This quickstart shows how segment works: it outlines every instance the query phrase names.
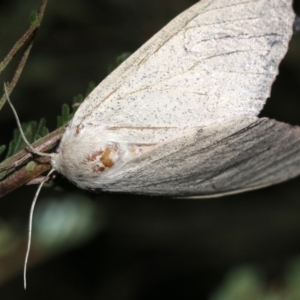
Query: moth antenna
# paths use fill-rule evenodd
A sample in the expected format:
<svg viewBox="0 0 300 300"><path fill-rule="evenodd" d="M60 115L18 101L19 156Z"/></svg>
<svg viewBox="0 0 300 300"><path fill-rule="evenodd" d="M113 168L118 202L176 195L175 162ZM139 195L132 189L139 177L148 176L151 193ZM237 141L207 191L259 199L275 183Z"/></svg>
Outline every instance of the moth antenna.
<svg viewBox="0 0 300 300"><path fill-rule="evenodd" d="M6 98L12 110L16 120L17 124L19 130L23 140L28 147L29 147L32 152L33 153L42 156L52 157L53 156L52 154L40 152L33 148L26 138L21 125L18 115L12 103L9 98L9 96L7 90L6 84L4 82L4 90Z"/></svg>
<svg viewBox="0 0 300 300"><path fill-rule="evenodd" d="M44 179L39 185L37 189L36 193L32 202L30 210L29 221L28 238L27 247L24 264L24 288L26 291L26 274L28 261L31 244L32 234L32 226L33 214L35 206L37 199L42 187L47 180L48 180L50 176L55 170L56 169L51 169L48 173Z"/></svg>

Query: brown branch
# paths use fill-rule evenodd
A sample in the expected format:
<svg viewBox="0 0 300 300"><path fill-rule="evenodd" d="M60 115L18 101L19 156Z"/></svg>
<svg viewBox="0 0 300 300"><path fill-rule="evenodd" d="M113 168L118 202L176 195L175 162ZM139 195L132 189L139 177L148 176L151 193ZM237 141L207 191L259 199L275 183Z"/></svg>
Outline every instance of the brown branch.
<svg viewBox="0 0 300 300"><path fill-rule="evenodd" d="M26 47L26 49L20 61L12 79L10 83L7 83L7 91L8 95L10 95L17 83L19 79L24 67L26 63L30 52L32 47L33 41ZM5 93L0 100L0 111L2 107L5 103L6 99Z"/></svg>
<svg viewBox="0 0 300 300"><path fill-rule="evenodd" d="M8 94L10 94L18 81L23 70L24 66L26 62L31 49L34 37L37 31L40 26L46 8L47 0L43 0L36 20L19 40L15 44L11 50L0 64L0 74L4 70L19 50L26 42L30 42L29 43L26 48L21 60L13 77L10 84L7 86ZM6 99L5 95L3 95L0 100L0 111L5 103Z"/></svg>
<svg viewBox="0 0 300 300"><path fill-rule="evenodd" d="M31 153L25 149L5 160L0 165L0 185L0 197L29 182L50 168L49 159L33 157ZM47 0L43 0L40 8L35 20L34 20L29 28L15 44L0 64L0 73L5 69L19 50L27 43L25 50L20 61L11 81L7 86L8 95L10 94L16 85L18 81L29 56L35 36L43 18L45 10L47 4ZM32 145L33 147L42 152L52 150L63 134L64 128L60 128L55 131L40 139ZM4 104L7 96L3 95L0 100L0 111Z"/></svg>
<svg viewBox="0 0 300 300"><path fill-rule="evenodd" d="M4 161L0 166L0 178L4 178L0 183L0 197L1 197L14 190L31 181L43 173L51 168L50 161L50 157L39 157L33 156L30 152L25 149L23 149L16 154L9 158ZM61 138L66 127L62 127L33 143L32 146L39 151L46 152L52 150L57 144Z"/></svg>

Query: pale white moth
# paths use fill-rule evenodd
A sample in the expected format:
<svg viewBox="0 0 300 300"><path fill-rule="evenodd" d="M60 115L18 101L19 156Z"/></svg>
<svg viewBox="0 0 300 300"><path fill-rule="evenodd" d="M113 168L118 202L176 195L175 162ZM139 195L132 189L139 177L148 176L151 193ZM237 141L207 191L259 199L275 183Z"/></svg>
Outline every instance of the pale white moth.
<svg viewBox="0 0 300 300"><path fill-rule="evenodd" d="M58 171L81 188L97 191L119 192L180 197L211 197L251 190L281 182L300 174L300 128L266 118L257 118L270 94L271 86L278 72L278 66L287 51L295 17L290 0L202 0L178 16L140 48L94 89L81 105L65 131L57 153L51 155L52 170ZM33 208L36 200L35 196L30 219L30 233ZM28 257L27 251L24 274Z"/></svg>
<svg viewBox="0 0 300 300"><path fill-rule="evenodd" d="M299 156L292 155L299 150L300 128L258 116L270 94L271 86L278 72L278 66L287 51L295 17L291 0L202 0L178 16L154 36L94 89L81 105L64 133L57 154L53 154L52 167L81 188L93 190L187 197L208 197L254 189L283 181L300 174Z"/></svg>

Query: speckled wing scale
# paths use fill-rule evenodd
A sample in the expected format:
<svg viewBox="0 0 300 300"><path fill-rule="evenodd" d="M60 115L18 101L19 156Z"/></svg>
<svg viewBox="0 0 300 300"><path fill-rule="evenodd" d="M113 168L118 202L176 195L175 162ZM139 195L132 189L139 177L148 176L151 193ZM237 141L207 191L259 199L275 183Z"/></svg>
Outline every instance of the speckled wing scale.
<svg viewBox="0 0 300 300"><path fill-rule="evenodd" d="M80 187L88 189L158 195L183 196L211 196L257 188L279 182L298 175L300 169L299 128L264 118L257 117L270 93L271 86L278 72L278 65L286 53L291 36L294 17L291 0L202 0L178 16L137 51L99 85L81 105L63 136L59 153L53 156L52 166Z"/></svg>
<svg viewBox="0 0 300 300"><path fill-rule="evenodd" d="M233 120L221 124L217 124L206 130L200 130L184 136L157 149L150 155L146 155L128 164L126 172L113 182L103 185L101 189L118 192L127 191L141 194L179 196L184 197L192 196L204 198L236 193L263 187L289 179L298 175L300 166L300 127L296 127L264 118L254 120Z"/></svg>

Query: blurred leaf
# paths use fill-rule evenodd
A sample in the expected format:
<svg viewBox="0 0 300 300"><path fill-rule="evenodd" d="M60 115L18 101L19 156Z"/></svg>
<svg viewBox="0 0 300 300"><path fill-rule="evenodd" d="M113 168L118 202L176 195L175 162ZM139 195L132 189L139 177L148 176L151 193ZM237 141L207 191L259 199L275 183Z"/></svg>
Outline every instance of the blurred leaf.
<svg viewBox="0 0 300 300"><path fill-rule="evenodd" d="M131 53L127 52L124 53L118 56L117 57L115 61L115 63L110 64L108 67L108 74L109 74L115 69L131 55Z"/></svg>
<svg viewBox="0 0 300 300"><path fill-rule="evenodd" d="M35 213L34 226L35 243L39 244L39 248L51 248L55 251L59 251L64 248L69 248L91 238L101 229L105 226L105 217L103 212L97 209L97 206L82 195L75 194L71 194L59 199L55 198L49 198L38 206Z"/></svg>
<svg viewBox="0 0 300 300"><path fill-rule="evenodd" d="M94 82L91 81L89 84L85 94L85 97L83 98L85 98L94 90L96 86Z"/></svg>
<svg viewBox="0 0 300 300"><path fill-rule="evenodd" d="M285 295L284 299L289 300L296 300L300 299L300 259L297 259L290 265L287 271L286 278L286 288Z"/></svg>
<svg viewBox="0 0 300 300"><path fill-rule="evenodd" d="M35 141L41 137L45 136L49 131L46 127L46 121L45 119L41 119L38 125L37 122L33 121L27 123L23 123L22 126L23 131L25 136L29 142L30 143L31 143ZM6 158L11 156L23 149L26 145L19 131L19 129L15 129L13 134L13 138L9 144L7 153ZM1 148L0 154L5 150Z"/></svg>
<svg viewBox="0 0 300 300"><path fill-rule="evenodd" d="M261 273L256 268L252 267L241 267L231 272L227 277L224 284L218 289L211 299L212 300L261 300L264 288L263 279Z"/></svg>
<svg viewBox="0 0 300 300"><path fill-rule="evenodd" d="M70 115L70 119L72 118L80 105L89 94L93 91L95 87L95 83L94 82L90 82L88 86L87 90L84 96L82 94L76 95L78 96L73 97L72 112Z"/></svg>
<svg viewBox="0 0 300 300"><path fill-rule="evenodd" d="M48 128L46 126L46 119L44 118L42 118L39 123L34 136L33 141L33 142L44 136L48 134L49 132Z"/></svg>
<svg viewBox="0 0 300 300"><path fill-rule="evenodd" d="M84 98L82 94L80 94L74 97L73 98L73 104L75 105L79 104L83 102Z"/></svg>
<svg viewBox="0 0 300 300"><path fill-rule="evenodd" d="M273 300L300 300L300 257L292 262L288 268L282 281L286 284L278 285L278 278L273 282L269 283L264 279L260 270L253 267L242 267L234 270L228 274L223 283L213 294L210 298L210 300Z"/></svg>
<svg viewBox="0 0 300 300"><path fill-rule="evenodd" d="M1 145L0 148L0 155L5 151L6 147L5 145Z"/></svg>
<svg viewBox="0 0 300 300"><path fill-rule="evenodd" d="M30 17L30 23L31 25L35 25L38 26L40 22L39 20L37 10L36 12L35 10L31 12Z"/></svg>
<svg viewBox="0 0 300 300"><path fill-rule="evenodd" d="M70 119L70 109L69 105L65 104L63 104L62 109L62 115L57 117L57 128L61 127L68 123L68 122Z"/></svg>

